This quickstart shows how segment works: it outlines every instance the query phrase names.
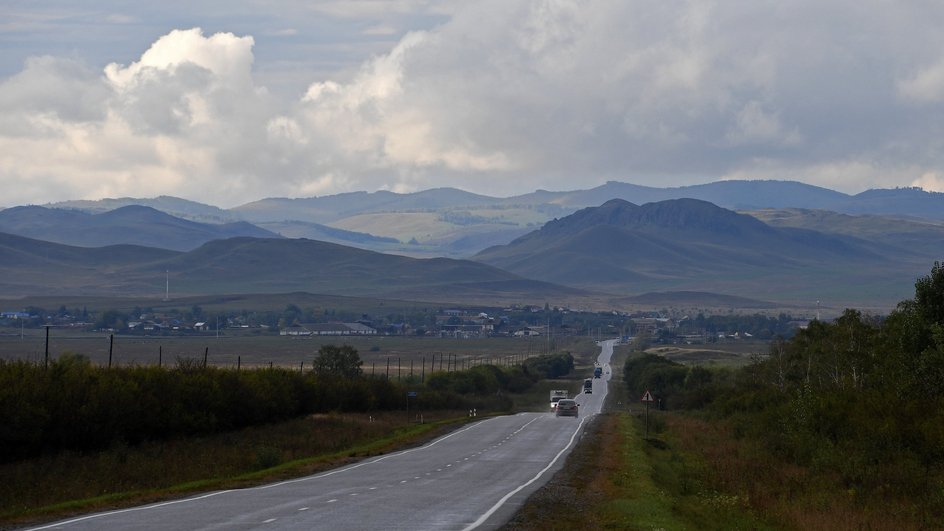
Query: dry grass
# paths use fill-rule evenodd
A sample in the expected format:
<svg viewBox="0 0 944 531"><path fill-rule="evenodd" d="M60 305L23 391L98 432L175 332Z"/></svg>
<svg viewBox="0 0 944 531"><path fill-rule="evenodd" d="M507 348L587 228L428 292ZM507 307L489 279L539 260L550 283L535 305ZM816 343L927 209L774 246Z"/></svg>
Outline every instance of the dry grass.
<svg viewBox="0 0 944 531"><path fill-rule="evenodd" d="M835 477L825 475L778 460L750 441L735 438L729 426L723 423L705 421L686 416L670 415L665 418L672 442L684 452L693 456L704 465L703 479L710 489L739 497L756 513L788 529L817 530L849 530L920 529L928 527L915 514L915 505L907 500L883 499L864 499L852 489L848 489Z"/></svg>

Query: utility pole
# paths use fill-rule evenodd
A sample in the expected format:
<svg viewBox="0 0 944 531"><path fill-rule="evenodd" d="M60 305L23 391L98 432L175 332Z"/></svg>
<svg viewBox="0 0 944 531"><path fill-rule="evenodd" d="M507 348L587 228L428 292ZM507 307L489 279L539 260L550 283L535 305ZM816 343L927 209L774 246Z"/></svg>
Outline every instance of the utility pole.
<svg viewBox="0 0 944 531"><path fill-rule="evenodd" d="M48 370L49 354L49 332L50 326L46 324L45 329L45 357L44 368Z"/></svg>

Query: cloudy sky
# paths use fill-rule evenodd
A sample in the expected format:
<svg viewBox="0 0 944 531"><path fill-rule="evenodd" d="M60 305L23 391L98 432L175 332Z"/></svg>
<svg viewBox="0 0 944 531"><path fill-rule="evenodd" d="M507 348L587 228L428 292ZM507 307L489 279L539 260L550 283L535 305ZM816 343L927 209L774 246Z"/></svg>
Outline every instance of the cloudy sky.
<svg viewBox="0 0 944 531"><path fill-rule="evenodd" d="M678 186L727 179L788 179L853 193L872 188L915 186L944 192L944 3L935 1L835 0L806 1L498 0L439 2L423 0L228 0L163 2L7 0L0 9L0 207L80 198L178 196L228 208L264 197L307 197L362 190L416 191L445 185L499 197L541 189L586 189L613 180L655 186Z"/></svg>

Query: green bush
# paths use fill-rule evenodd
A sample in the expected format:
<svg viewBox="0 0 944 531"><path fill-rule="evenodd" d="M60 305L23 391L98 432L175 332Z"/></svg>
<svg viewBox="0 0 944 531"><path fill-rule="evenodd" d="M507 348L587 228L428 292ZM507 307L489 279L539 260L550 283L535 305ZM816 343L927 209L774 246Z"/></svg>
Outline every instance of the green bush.
<svg viewBox="0 0 944 531"><path fill-rule="evenodd" d="M65 355L45 369L40 363L0 361L0 459L12 460L48 451L101 449L114 444L134 444L143 441L213 433L284 420L315 412L387 410L405 408L406 388L381 378L336 377L276 368L241 371L203 366L188 360L181 360L174 368L140 367L107 368L94 366L83 356ZM424 396L423 407L465 408L470 402L444 392ZM472 374L476 389L491 389L487 370Z"/></svg>
<svg viewBox="0 0 944 531"><path fill-rule="evenodd" d="M548 354L530 358L524 361L524 370L528 373L539 379L553 379L568 375L574 368L574 357L568 352L564 353Z"/></svg>

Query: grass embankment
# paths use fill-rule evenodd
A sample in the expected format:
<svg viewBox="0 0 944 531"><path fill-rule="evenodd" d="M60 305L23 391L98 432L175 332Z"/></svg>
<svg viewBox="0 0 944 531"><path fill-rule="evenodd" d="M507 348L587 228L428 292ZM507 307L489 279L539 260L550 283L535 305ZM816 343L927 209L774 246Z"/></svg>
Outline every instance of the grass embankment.
<svg viewBox="0 0 944 531"><path fill-rule="evenodd" d="M378 415L358 414L313 415L309 417L212 436L144 444L133 447L119 446L104 451L87 453L68 452L0 466L0 527L8 527L84 512L107 509L181 496L194 492L248 486L284 478L305 475L344 464L360 458L381 454L427 441L466 421L465 412L440 411L423 413L425 423L418 423L416 414L408 418L405 412L389 412Z"/></svg>
<svg viewBox="0 0 944 531"><path fill-rule="evenodd" d="M593 421L584 436L584 440L569 457L566 465L549 484L533 496L515 518L504 527L508 530L562 530L582 528L601 529L764 529L771 528L749 510L746 499L715 490L706 479L708 470L699 457L689 452L670 438L644 436L645 420L623 412L611 412L602 415Z"/></svg>
<svg viewBox="0 0 944 531"><path fill-rule="evenodd" d="M704 413L651 411L650 436L645 437L645 417L636 397L629 401L623 371L615 371L607 404L611 411L592 422L562 471L545 487L536 493L506 529L560 529L583 528L643 529L828 529L832 530L893 529L936 529L942 527L933 510L933 498L902 495L890 474L883 486L870 491L854 484L823 460L805 466L790 460L790 456L770 450L766 439L745 435L744 419L728 419ZM917 477L916 483L934 481L934 476ZM788 437L786 432L771 433L773 439ZM632 412L627 412L624 404L632 405Z"/></svg>

